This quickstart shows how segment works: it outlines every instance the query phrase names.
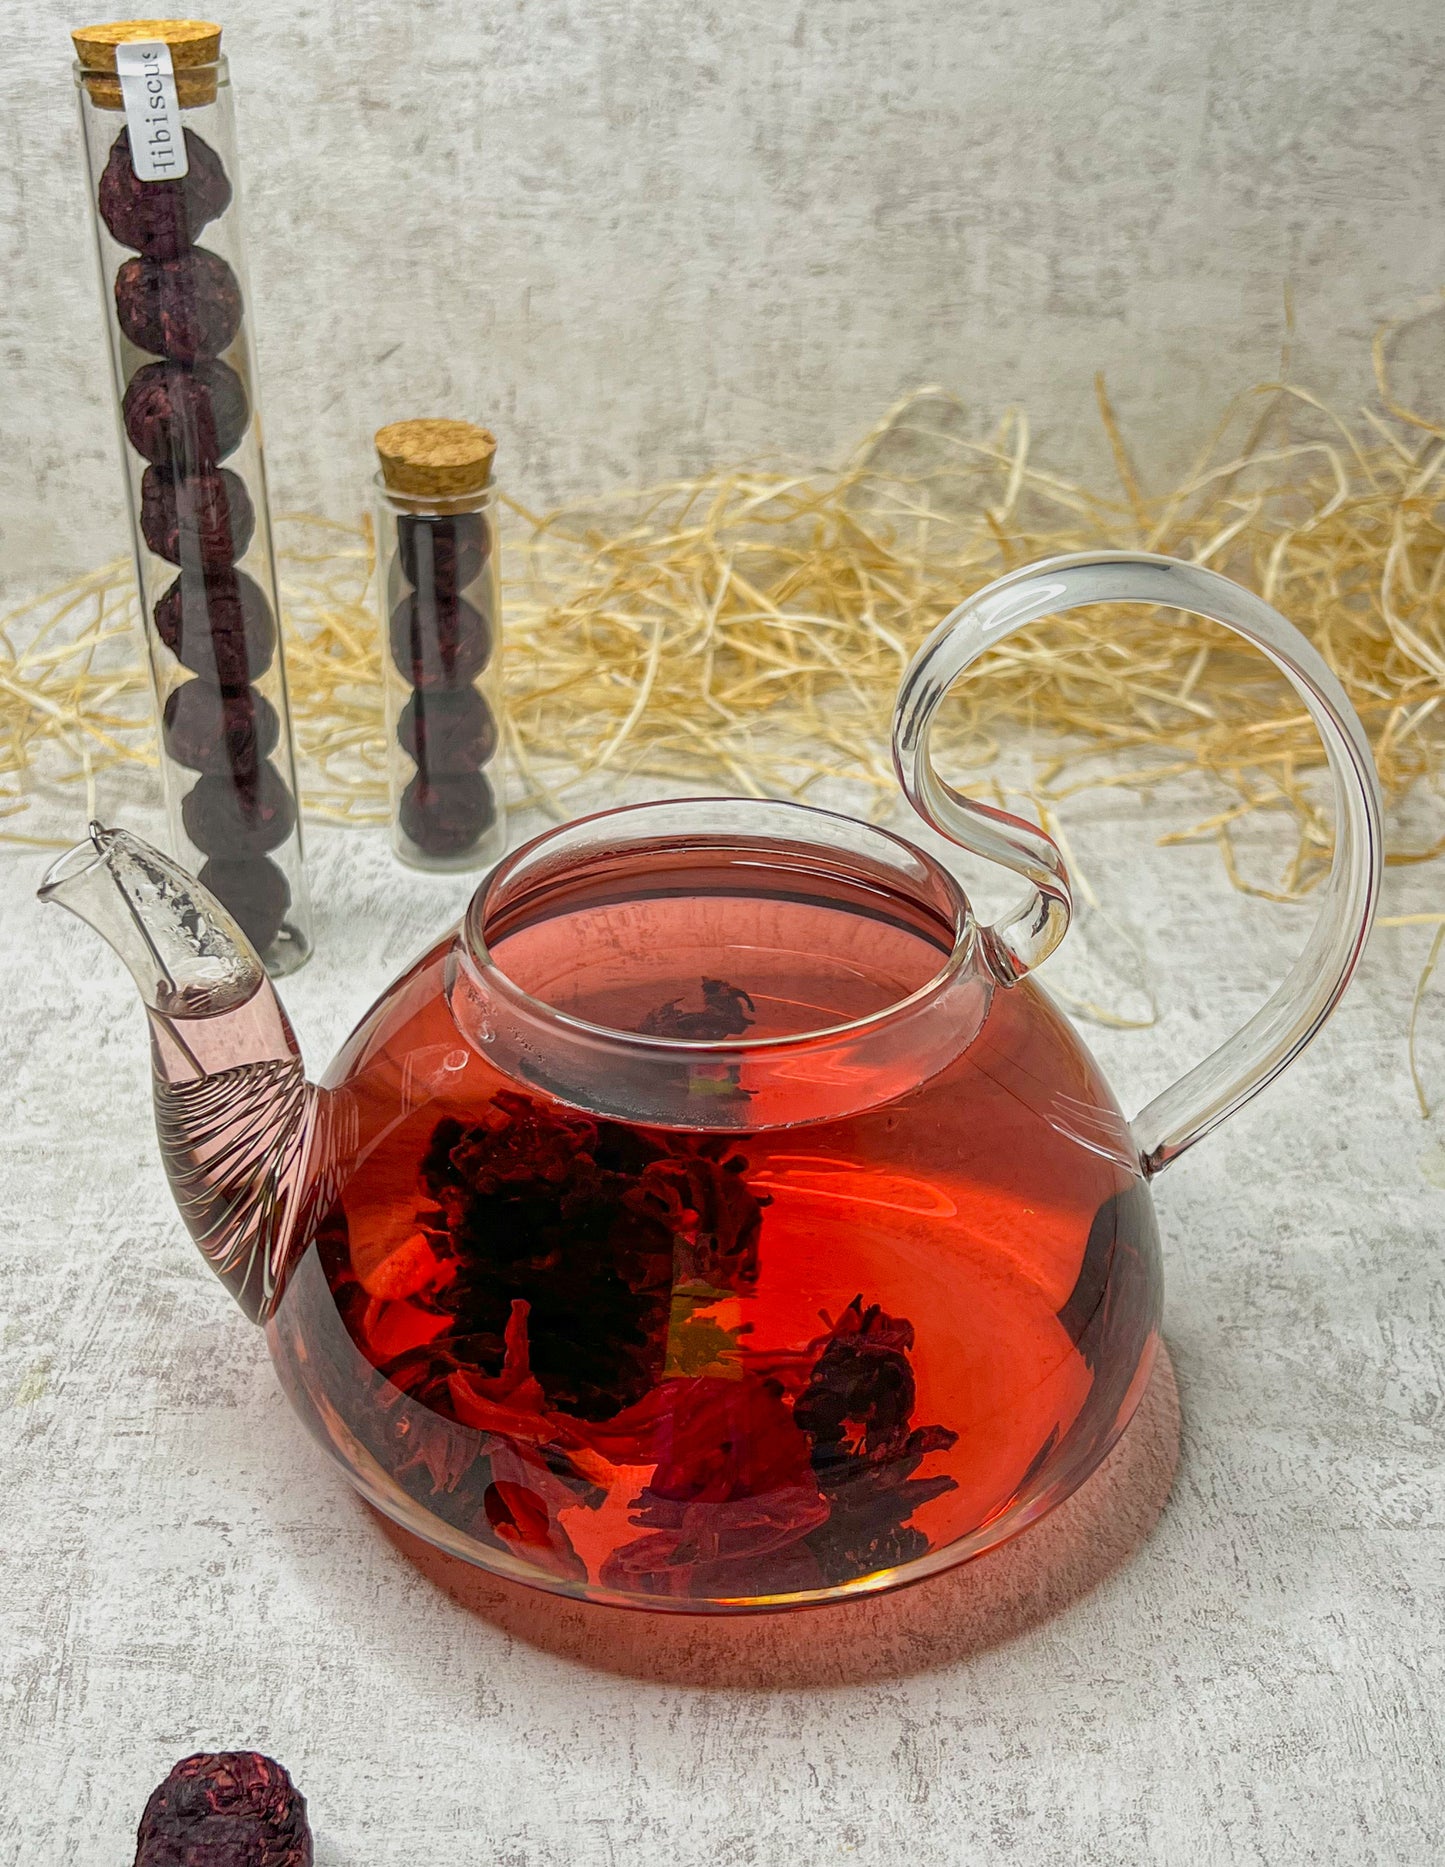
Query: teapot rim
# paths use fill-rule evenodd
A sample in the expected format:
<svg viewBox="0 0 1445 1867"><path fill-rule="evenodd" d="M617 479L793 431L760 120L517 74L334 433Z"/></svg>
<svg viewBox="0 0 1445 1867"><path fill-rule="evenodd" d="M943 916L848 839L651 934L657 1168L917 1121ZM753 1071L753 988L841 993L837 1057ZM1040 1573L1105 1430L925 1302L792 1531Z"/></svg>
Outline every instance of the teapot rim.
<svg viewBox="0 0 1445 1867"><path fill-rule="evenodd" d="M941 996L974 961L979 945L979 925L961 882L935 858L901 834L843 813L791 800L723 794L695 794L612 806L550 827L506 855L475 891L463 917L459 943L471 969L513 1009L558 1032L593 1042L657 1056L753 1057L839 1043L890 1027ZM582 1019L529 992L493 957L484 931L504 889L542 855L570 838L622 819L637 820L647 815L702 812L768 813L783 820L829 826L883 846L917 870L919 881L933 885L948 904L954 933L951 946L929 977L907 994L859 1018L783 1035L718 1039L676 1037L627 1030ZM718 828L672 838L678 848L739 840ZM848 849L841 836L831 844L804 836L794 840L842 856Z"/></svg>

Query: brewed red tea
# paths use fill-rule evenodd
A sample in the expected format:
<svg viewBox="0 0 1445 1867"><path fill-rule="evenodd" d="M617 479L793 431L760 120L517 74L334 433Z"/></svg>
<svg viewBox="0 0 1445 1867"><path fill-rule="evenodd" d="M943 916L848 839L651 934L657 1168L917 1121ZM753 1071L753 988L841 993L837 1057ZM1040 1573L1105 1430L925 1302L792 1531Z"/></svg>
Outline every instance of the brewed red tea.
<svg viewBox="0 0 1445 1867"><path fill-rule="evenodd" d="M995 993L971 1047L936 1077L890 1098L854 1082L846 1118L811 1121L820 1069L845 1067L827 1036L876 1019L930 986L954 954L956 928L940 904L884 898L865 878L809 868L784 847L623 851L562 887L532 889L488 918L490 960L522 992L574 1023L663 1041L693 1105L720 1117L713 1125L663 1126L602 1116L559 1098L544 1049L505 1075L461 1037L444 988L453 942L442 942L408 980L409 1016L359 1036L342 1065L355 1114L357 1164L287 1288L274 1328L307 1344L296 1401L331 1436L342 1429L427 1516L560 1584L623 1598L750 1603L860 1583L984 1531L1047 1469L1065 1483L1126 1415L1127 1388L1146 1374L1157 1292L1153 1225L1117 1108L1058 1018L1033 994ZM752 1047L822 1037L822 1055L799 1048L795 1083L768 1087L767 1125L750 1126Z"/></svg>

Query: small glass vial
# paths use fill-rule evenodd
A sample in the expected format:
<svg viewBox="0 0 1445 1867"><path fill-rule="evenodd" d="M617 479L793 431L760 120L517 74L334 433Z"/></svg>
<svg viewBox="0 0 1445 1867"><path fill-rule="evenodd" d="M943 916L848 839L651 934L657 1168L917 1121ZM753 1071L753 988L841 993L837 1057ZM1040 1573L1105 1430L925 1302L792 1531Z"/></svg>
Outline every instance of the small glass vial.
<svg viewBox="0 0 1445 1867"><path fill-rule="evenodd" d="M497 444L491 433L464 421L403 420L378 430L377 585L381 625L393 845L399 857L413 867L441 871L473 870L496 861L506 844L502 767L501 630L495 490L490 475Z"/></svg>
<svg viewBox="0 0 1445 1867"><path fill-rule="evenodd" d="M152 20L96 25L73 33L80 114L114 376L139 591L157 712L161 764L173 852L229 908L275 975L294 971L311 952L311 927L261 439L239 212L234 114L220 27L205 22Z"/></svg>

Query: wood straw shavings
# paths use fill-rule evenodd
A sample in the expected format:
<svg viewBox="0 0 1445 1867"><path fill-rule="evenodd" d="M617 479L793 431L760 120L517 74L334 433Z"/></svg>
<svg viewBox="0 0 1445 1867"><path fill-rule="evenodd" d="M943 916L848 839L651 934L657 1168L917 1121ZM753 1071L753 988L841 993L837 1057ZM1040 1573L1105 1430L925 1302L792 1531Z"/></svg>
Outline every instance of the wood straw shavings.
<svg viewBox="0 0 1445 1867"><path fill-rule="evenodd" d="M1101 386L1101 413L1116 448L1124 494L1110 498L1033 466L1026 417L1014 412L987 439L974 439L956 399L927 390L895 409L837 474L731 470L535 519L507 605L513 721L528 778L560 809L566 796L549 753L564 747L579 774L618 769L749 792L804 796L827 778L865 779L889 800L896 789L887 753L894 693L909 656L938 619L990 579L1035 558L1098 546L1156 550L1215 567L1258 590L1315 640L1360 710L1391 798L1438 776L1445 744L1445 524L1439 504L1445 440L1404 431L1359 444L1301 391L1270 384L1235 405L1210 458L1162 500L1141 493ZM941 746L957 772L986 773L1009 726L1055 732L1056 753L1043 770L1037 801L1054 803L1087 784L1151 784L1202 768L1228 787L1224 808L1164 840L1217 837L1237 886L1232 829L1261 808L1293 813L1298 845L1273 894L1292 898L1312 887L1328 864L1332 832L1315 780L1324 760L1308 714L1268 664L1213 626L1103 608L1039 625L1000 646L952 696ZM1295 408L1313 417L1308 438L1279 438ZM1395 848L1393 860L1426 860L1445 844ZM1252 412L1257 417L1234 452L1219 445Z"/></svg>
<svg viewBox="0 0 1445 1867"><path fill-rule="evenodd" d="M1035 557L1102 546L1162 551L1217 568L1258 590L1315 640L1362 714L1390 798L1439 779L1445 736L1445 521L1440 507L1445 431L1391 402L1380 348L1381 408L1356 435L1298 387L1268 383L1237 399L1193 473L1161 498L1143 492L1101 383L1098 398L1120 488L1089 489L1034 464L1026 415L1016 410L980 437L956 397L925 389L892 410L836 472L733 467L642 491L626 490L536 517L513 504L504 554L510 749L523 792L564 816L575 785L604 773L643 774L684 787L806 797L827 779L863 780L887 808L895 795L887 748L895 689L912 651L945 613L992 578ZM1266 663L1211 626L1106 609L1041 624L998 648L950 700L939 744L957 772L984 784L1002 733L1021 727L1053 734L1037 800L1047 806L1090 784L1150 784L1200 769L1220 780L1222 808L1164 839L1217 838L1235 885L1250 887L1234 858L1235 826L1261 809L1290 812L1297 830L1294 853L1270 894L1292 898L1310 889L1328 865L1331 827L1317 785L1323 758L1307 715ZM129 569L119 562L0 618L0 837L28 842L25 802L37 783L86 787L109 765L156 762ZM378 633L370 598L370 533L303 515L277 520L290 683L307 811L330 821L377 822L386 815ZM1395 862L1428 860L1444 843L1393 846Z"/></svg>

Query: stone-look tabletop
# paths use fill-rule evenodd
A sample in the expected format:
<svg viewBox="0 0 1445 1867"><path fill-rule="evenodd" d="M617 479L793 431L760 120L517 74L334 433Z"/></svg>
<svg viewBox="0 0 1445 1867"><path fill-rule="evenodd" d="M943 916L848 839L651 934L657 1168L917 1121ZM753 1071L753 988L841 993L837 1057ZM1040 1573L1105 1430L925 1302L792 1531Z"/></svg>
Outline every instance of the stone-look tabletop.
<svg viewBox="0 0 1445 1867"><path fill-rule="evenodd" d="M229 1304L180 1230L155 1156L142 1016L120 967L83 927L32 902L42 854L0 855L7 1107L0 1489L0 1861L32 1867L121 1867L146 1795L175 1759L196 1747L262 1747L288 1764L310 1801L321 1867L971 1867L976 1863L1426 1863L1441 1847L1445 1129L1419 1117L1405 1064L1404 1025L1430 929L1379 930L1336 1021L1291 1074L1166 1174L1157 1187L1168 1269L1167 1361L1111 1463L1055 1516L1000 1553L909 1592L821 1612L713 1624L583 1608L503 1585L403 1542L360 1503L285 1408L258 1333ZM1163 1005L1151 1030L1086 1032L1131 1108L1248 1015L1302 942L1310 914L1232 893L1213 847L1152 848L1158 808L1107 793L1068 817L1074 846L1106 907L1136 930ZM392 864L381 833L318 830L311 835L318 954L283 990L308 1056L319 1067L391 975L460 907L467 884L419 878ZM1438 869L1396 871L1386 909L1424 913L1444 905ZM1424 1059L1445 1092L1445 1019L1436 996L1422 1025ZM43 807L9 825L33 833L60 821Z"/></svg>

